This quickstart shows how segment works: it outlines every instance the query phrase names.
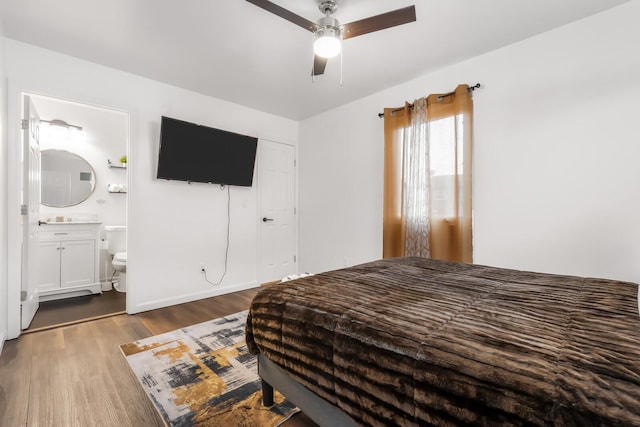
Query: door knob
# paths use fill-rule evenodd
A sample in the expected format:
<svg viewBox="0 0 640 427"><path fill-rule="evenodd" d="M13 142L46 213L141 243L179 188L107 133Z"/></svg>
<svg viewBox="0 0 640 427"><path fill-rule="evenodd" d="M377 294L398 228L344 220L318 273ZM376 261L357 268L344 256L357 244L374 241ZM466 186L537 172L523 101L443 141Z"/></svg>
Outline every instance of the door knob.
<svg viewBox="0 0 640 427"><path fill-rule="evenodd" d="M266 222L270 222L274 220L271 218L264 217L263 216L262 221L266 223Z"/></svg>

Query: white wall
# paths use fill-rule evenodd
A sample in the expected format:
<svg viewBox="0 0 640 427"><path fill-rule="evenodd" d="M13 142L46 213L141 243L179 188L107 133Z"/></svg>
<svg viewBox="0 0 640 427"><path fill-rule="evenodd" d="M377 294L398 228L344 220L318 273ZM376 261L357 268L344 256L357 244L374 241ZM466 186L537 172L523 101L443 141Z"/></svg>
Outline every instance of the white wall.
<svg viewBox="0 0 640 427"><path fill-rule="evenodd" d="M0 353L7 335L7 327L8 323L7 314L7 226L7 171L8 167L7 158L7 112L5 66L5 55L4 34L1 18L0 21Z"/></svg>
<svg viewBox="0 0 640 427"><path fill-rule="evenodd" d="M120 109L131 113L131 138L129 150L128 237L128 287L127 310L131 313L211 296L257 285L257 227L258 221L256 188L231 187L231 244L229 254L229 269L222 286L214 288L203 280L199 267L205 266L212 280L222 274L226 236L226 193L213 185L157 181L155 178L161 114L239 133L297 145L298 126L296 122L105 67L12 40L6 39L7 76L17 89L9 93L10 101L17 97L17 90L25 90L62 98Z"/></svg>
<svg viewBox="0 0 640 427"><path fill-rule="evenodd" d="M619 7L439 71L309 119L300 123L300 270L314 272L343 266L346 258L352 264L381 257L382 248L383 122L376 116L385 107L394 107L430 93L449 92L460 83L483 84L474 94L475 114L474 139L474 262L523 269L640 281L640 222L636 221L640 206L640 144L637 125L637 101L640 97L640 55L636 54L640 31L636 19L640 14L640 0L634 0Z"/></svg>

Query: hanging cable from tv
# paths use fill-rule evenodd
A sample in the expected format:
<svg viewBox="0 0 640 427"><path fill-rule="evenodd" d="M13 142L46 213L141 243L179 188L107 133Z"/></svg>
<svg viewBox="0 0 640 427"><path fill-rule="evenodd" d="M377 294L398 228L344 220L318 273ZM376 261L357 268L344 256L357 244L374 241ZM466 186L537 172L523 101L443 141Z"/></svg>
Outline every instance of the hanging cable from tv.
<svg viewBox="0 0 640 427"><path fill-rule="evenodd" d="M223 184L219 186L223 192L226 186L227 192L227 222L226 239L226 243L224 263L224 269L222 274L220 278L217 282L213 282L208 279L206 269L202 266L201 271L206 282L214 286L220 286L227 272L228 266L228 257L230 242L230 187Z"/></svg>

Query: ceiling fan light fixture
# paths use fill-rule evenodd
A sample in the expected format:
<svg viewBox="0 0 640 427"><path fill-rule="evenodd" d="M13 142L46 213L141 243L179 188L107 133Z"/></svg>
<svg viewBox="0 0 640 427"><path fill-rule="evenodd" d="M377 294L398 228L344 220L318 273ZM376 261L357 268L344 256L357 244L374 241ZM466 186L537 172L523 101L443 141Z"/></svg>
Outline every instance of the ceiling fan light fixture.
<svg viewBox="0 0 640 427"><path fill-rule="evenodd" d="M318 28L314 33L314 51L315 55L325 58L332 58L340 54L341 50L341 31L338 20L328 15L319 20L317 24Z"/></svg>
<svg viewBox="0 0 640 427"><path fill-rule="evenodd" d="M341 48L340 29L333 27L319 28L315 33L314 52L317 56L325 58L332 58L340 54Z"/></svg>

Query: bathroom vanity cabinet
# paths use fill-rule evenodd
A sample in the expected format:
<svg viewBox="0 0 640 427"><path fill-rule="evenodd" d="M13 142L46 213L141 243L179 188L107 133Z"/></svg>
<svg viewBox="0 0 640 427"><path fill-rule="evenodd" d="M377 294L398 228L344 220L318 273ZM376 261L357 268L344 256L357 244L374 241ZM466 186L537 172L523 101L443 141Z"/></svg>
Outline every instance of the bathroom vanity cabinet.
<svg viewBox="0 0 640 427"><path fill-rule="evenodd" d="M101 285L99 281L99 237L100 223L48 223L40 226L39 231L38 261L35 271L38 282L40 301L44 301L84 295L101 293Z"/></svg>

